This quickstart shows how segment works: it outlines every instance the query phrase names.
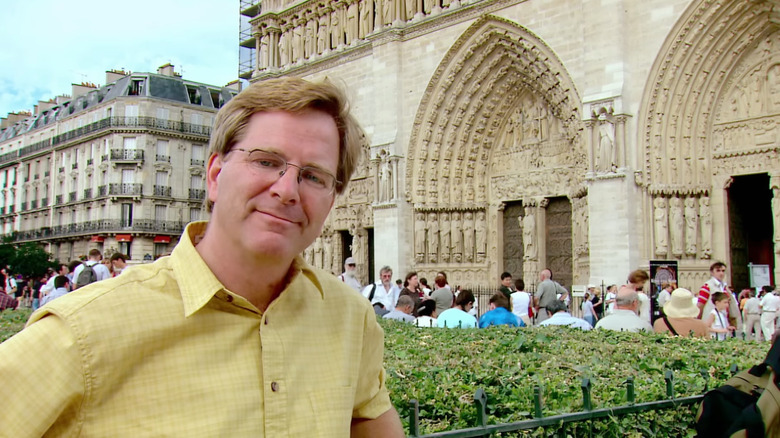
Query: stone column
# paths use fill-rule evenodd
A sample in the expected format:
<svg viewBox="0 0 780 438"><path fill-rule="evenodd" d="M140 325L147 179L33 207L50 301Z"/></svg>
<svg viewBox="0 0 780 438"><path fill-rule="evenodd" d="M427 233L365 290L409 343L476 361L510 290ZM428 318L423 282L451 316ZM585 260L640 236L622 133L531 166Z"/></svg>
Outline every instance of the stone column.
<svg viewBox="0 0 780 438"><path fill-rule="evenodd" d="M777 283L780 276L780 173L770 174L770 189L772 190L773 196L771 203L773 222L774 268L774 275L775 283Z"/></svg>

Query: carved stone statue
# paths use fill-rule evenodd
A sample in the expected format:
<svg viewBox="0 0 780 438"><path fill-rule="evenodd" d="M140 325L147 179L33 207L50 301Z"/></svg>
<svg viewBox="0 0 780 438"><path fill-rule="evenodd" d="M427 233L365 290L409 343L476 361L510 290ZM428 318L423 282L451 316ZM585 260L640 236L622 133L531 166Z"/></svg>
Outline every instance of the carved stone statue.
<svg viewBox="0 0 780 438"><path fill-rule="evenodd" d="M392 164L388 155L382 153L382 157L379 172L379 202L390 202L393 198L393 177Z"/></svg>
<svg viewBox="0 0 780 438"><path fill-rule="evenodd" d="M680 200L677 196L670 199L669 210L669 222L671 246L671 251L674 256L679 257L683 255L683 231L684 223L682 205Z"/></svg>
<svg viewBox="0 0 780 438"><path fill-rule="evenodd" d="M308 58L316 54L317 44L317 21L314 19L312 19L307 22L305 31L304 52L304 56Z"/></svg>
<svg viewBox="0 0 780 438"><path fill-rule="evenodd" d="M266 34L260 37L260 68L262 69L266 68L270 66L270 51L269 53L270 48L269 43L270 39L270 35Z"/></svg>
<svg viewBox="0 0 780 438"><path fill-rule="evenodd" d="M667 212L666 199L659 196L654 199L654 223L655 245L655 254L659 256L665 256L668 251L668 227Z"/></svg>
<svg viewBox="0 0 780 438"><path fill-rule="evenodd" d="M450 262L451 240L451 233L450 214L447 212L442 212L440 218L440 234L441 258L443 262Z"/></svg>
<svg viewBox="0 0 780 438"><path fill-rule="evenodd" d="M364 237L361 229L353 225L349 232L352 234L352 242L351 249L352 257L356 260L358 267L365 263L364 254L364 243L363 241Z"/></svg>
<svg viewBox="0 0 780 438"><path fill-rule="evenodd" d="M406 20L408 21L412 20L419 11L418 0L404 0L406 16Z"/></svg>
<svg viewBox="0 0 780 438"><path fill-rule="evenodd" d="M315 239L313 246L313 266L318 268L322 268L324 263L323 262L323 252L322 239L323 238L319 237Z"/></svg>
<svg viewBox="0 0 780 438"><path fill-rule="evenodd" d="M292 48L292 62L297 62L304 57L303 42L303 28L300 23L293 29Z"/></svg>
<svg viewBox="0 0 780 438"><path fill-rule="evenodd" d="M699 199L699 217L701 232L701 246L700 250L702 259L710 259L712 252L711 242L712 230L712 217L708 197L704 196Z"/></svg>
<svg viewBox="0 0 780 438"><path fill-rule="evenodd" d="M283 31L280 37L279 44L280 66L284 66L290 63L290 45L291 31Z"/></svg>
<svg viewBox="0 0 780 438"><path fill-rule="evenodd" d="M430 263L435 263L438 261L439 243L439 224L438 219L436 213L431 212L428 216L428 245L429 259L428 259Z"/></svg>
<svg viewBox="0 0 780 438"><path fill-rule="evenodd" d="M465 262L473 262L474 258L474 237L475 239L474 230L474 225L473 212L468 211L463 214L463 247L464 251L463 254Z"/></svg>
<svg viewBox="0 0 780 438"><path fill-rule="evenodd" d="M324 53L330 49L329 27L330 21L330 14L324 14L319 17L318 31L317 34L317 53L320 54Z"/></svg>
<svg viewBox="0 0 780 438"><path fill-rule="evenodd" d="M359 5L359 11L360 17L358 35L360 39L364 38L373 32L374 21L374 0L362 0Z"/></svg>
<svg viewBox="0 0 780 438"><path fill-rule="evenodd" d="M429 14L435 10L438 6L438 1L436 0L424 0L423 2L424 12L425 14Z"/></svg>
<svg viewBox="0 0 780 438"><path fill-rule="evenodd" d="M451 231L452 247L451 245L452 260L457 263L462 262L463 244L461 216L461 212L452 212Z"/></svg>
<svg viewBox="0 0 780 438"><path fill-rule="evenodd" d="M322 236L323 256L323 269L332 274L334 274L333 270L333 266L332 245L331 246L332 237L329 233Z"/></svg>
<svg viewBox="0 0 780 438"><path fill-rule="evenodd" d="M521 224L523 239L524 253L523 260L538 260L537 241L536 220L534 212L534 207L526 206L525 209L525 215L518 217L518 220Z"/></svg>
<svg viewBox="0 0 780 438"><path fill-rule="evenodd" d="M615 128L613 123L607 119L607 113L603 113L599 115L599 133L598 154L597 171L604 172L612 172L615 161L614 157L615 153L615 147L614 143L615 139Z"/></svg>
<svg viewBox="0 0 780 438"><path fill-rule="evenodd" d="M426 250L426 225L424 213L420 212L416 214L414 239L415 245L415 259L417 263L423 263L425 258Z"/></svg>
<svg viewBox="0 0 780 438"><path fill-rule="evenodd" d="M389 25L393 22L395 18L394 11L394 6L395 0L378 0L379 3L381 3L381 13L376 13L376 23L375 28L381 28Z"/></svg>
<svg viewBox="0 0 780 438"><path fill-rule="evenodd" d="M698 232L698 210L696 200L694 197L687 197L684 202L685 224L685 254L691 256L695 256L697 252L696 244Z"/></svg>
<svg viewBox="0 0 780 438"><path fill-rule="evenodd" d="M358 1L354 0L347 6L346 15L345 31L346 37L346 44L349 45L354 41L358 39L359 21Z"/></svg>
<svg viewBox="0 0 780 438"><path fill-rule="evenodd" d="M331 33L331 47L335 49L344 44L344 30L342 27L342 22L341 17L342 11L341 9L337 9L332 12L331 17L330 29Z"/></svg>
<svg viewBox="0 0 780 438"><path fill-rule="evenodd" d="M486 256L487 238L486 216L484 211L479 211L476 216L475 223L476 247L476 262L480 263L484 262Z"/></svg>

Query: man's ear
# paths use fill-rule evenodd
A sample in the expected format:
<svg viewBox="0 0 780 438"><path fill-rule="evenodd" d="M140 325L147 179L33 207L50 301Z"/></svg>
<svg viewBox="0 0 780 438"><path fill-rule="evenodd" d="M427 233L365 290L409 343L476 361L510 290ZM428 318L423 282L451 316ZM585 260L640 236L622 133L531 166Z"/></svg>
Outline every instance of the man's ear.
<svg viewBox="0 0 780 438"><path fill-rule="evenodd" d="M209 158L207 166L206 176L207 186L207 195L209 200L214 203L216 202L218 191L218 177L221 171L221 169L224 163L224 157L217 153L213 153Z"/></svg>

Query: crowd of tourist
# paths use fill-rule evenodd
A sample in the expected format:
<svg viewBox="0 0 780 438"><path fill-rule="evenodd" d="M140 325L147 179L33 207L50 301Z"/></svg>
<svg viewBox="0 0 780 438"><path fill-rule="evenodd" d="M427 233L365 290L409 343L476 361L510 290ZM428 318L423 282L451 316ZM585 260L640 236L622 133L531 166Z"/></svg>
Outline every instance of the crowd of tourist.
<svg viewBox="0 0 780 438"><path fill-rule="evenodd" d="M35 310L49 302L66 294L84 285L114 277L122 273L127 267L127 256L120 253L115 253L109 258L103 259L102 254L98 249L91 249L85 260L75 260L67 264L61 263L55 268L49 268L42 276L25 277L18 275L14 275L12 269L8 267L0 269L4 286L4 294L0 292L0 311L7 309L15 309L21 306L31 308Z"/></svg>
<svg viewBox="0 0 780 438"><path fill-rule="evenodd" d="M625 285L608 285L604 292L596 285L588 285L579 305L581 316L573 316L571 310L571 293L554 279L551 269L542 269L535 293L528 292L522 279L514 280L509 272L502 272L497 290L488 300L489 308L478 317L476 297L470 290L450 287L445 272L438 272L433 281L433 289L427 287L428 281L411 272L393 284L393 269L386 265L380 269L380 280L361 288L355 277L356 264L350 256L345 263L345 272L338 276L372 302L376 313L384 318L411 323L421 327L460 328L485 328L501 325L520 327L557 325L585 330L598 329L604 330L665 333L676 336L691 336L722 340L742 334L749 340L772 340L776 327L780 328L780 298L775 293L773 286L764 286L758 296L754 289L746 288L737 296L725 282L726 265L718 261L710 267L711 277L695 294L672 283L663 283L654 294L648 287L650 278L646 271L638 270L629 273Z"/></svg>

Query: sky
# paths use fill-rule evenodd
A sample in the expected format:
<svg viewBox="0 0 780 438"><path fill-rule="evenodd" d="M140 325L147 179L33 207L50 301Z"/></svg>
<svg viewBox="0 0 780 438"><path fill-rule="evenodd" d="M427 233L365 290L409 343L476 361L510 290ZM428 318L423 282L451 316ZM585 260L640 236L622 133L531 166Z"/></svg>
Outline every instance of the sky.
<svg viewBox="0 0 780 438"><path fill-rule="evenodd" d="M159 66L170 63L188 80L214 85L224 85L238 78L239 0L134 0L130 3L99 0L1 0L0 49L0 118L11 112L30 110L40 100L47 100L60 94L71 94L71 83L91 82L98 85L105 85L105 70L123 69L135 72L155 72Z"/></svg>

